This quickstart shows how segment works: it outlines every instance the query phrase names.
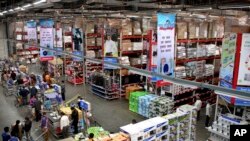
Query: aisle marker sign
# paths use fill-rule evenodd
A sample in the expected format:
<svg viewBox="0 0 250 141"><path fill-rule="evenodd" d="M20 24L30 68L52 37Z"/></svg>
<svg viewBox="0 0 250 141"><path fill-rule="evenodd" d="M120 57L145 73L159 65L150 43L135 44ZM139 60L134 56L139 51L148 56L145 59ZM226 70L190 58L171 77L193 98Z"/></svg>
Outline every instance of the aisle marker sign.
<svg viewBox="0 0 250 141"><path fill-rule="evenodd" d="M43 19L41 20L40 21L40 46L43 47L53 49L54 43L53 29L54 21L51 19ZM42 49L41 47L40 52L40 60L42 61L46 61L53 60L54 56L53 58L53 52L48 50Z"/></svg>
<svg viewBox="0 0 250 141"><path fill-rule="evenodd" d="M158 20L157 27L157 38L158 36L157 43L157 72L160 73L170 76L174 76L174 52L175 32L175 28L176 18L176 14L160 13L158 13L157 16L157 22Z"/></svg>

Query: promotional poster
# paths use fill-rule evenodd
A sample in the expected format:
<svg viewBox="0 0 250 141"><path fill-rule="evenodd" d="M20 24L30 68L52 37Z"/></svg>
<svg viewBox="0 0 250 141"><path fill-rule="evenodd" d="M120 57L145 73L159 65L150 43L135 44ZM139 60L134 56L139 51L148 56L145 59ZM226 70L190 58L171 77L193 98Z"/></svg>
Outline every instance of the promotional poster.
<svg viewBox="0 0 250 141"><path fill-rule="evenodd" d="M223 40L222 47L221 61L220 78L227 81L228 82L232 83L234 68L235 58L236 48L236 44L237 34L235 33L226 33Z"/></svg>
<svg viewBox="0 0 250 141"><path fill-rule="evenodd" d="M53 48L54 42L53 29L54 21L50 19L42 19L44 20L40 20L40 46L44 48L54 49ZM53 52L48 50L44 49L41 48L40 51L40 60L43 61L53 60L54 56L53 58Z"/></svg>
<svg viewBox="0 0 250 141"><path fill-rule="evenodd" d="M105 27L105 36L104 51L104 56L111 57L118 57L118 29L114 28L109 27L111 26L106 26L108 27Z"/></svg>
<svg viewBox="0 0 250 141"><path fill-rule="evenodd" d="M78 28L73 28L73 35L74 49L76 51L83 51L83 34L82 29Z"/></svg>
<svg viewBox="0 0 250 141"><path fill-rule="evenodd" d="M175 49L174 51L175 34L175 30L176 14L158 13L157 16L158 23L157 24L157 71L160 73L170 76L174 76L174 57Z"/></svg>
<svg viewBox="0 0 250 141"><path fill-rule="evenodd" d="M62 28L57 28L55 29L54 30L54 47L61 48L63 47L62 34Z"/></svg>
<svg viewBox="0 0 250 141"><path fill-rule="evenodd" d="M27 36L29 47L36 47L37 41L37 35L36 22L34 21L29 21L26 23L27 27Z"/></svg>

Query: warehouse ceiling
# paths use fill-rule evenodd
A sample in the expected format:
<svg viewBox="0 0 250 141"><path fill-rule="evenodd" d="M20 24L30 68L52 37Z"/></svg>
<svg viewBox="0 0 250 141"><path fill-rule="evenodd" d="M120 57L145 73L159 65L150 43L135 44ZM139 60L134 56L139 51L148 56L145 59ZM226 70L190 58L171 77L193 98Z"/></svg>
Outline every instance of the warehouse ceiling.
<svg viewBox="0 0 250 141"><path fill-rule="evenodd" d="M48 1L37 6L33 6L27 10L19 11L7 12L1 16L4 18L9 18L18 16L31 15L31 14L38 15L47 14L47 16L53 16L56 12L60 11L61 16L63 13L70 14L80 14L84 8L86 13L93 15L97 14L93 11L99 10L97 11L103 10L108 12L101 12L104 14L112 11L129 12L138 12L136 13L143 12L150 13L158 11L168 12L172 12L183 11L191 12L195 11L203 13L214 13L216 15L228 14L220 11L225 10L234 10L250 12L250 0L46 0ZM17 7L21 7L26 4L30 4L40 0L0 0L0 14L4 11L8 11L9 9L13 9ZM228 11L233 15L236 13ZM94 13L92 14L91 11Z"/></svg>

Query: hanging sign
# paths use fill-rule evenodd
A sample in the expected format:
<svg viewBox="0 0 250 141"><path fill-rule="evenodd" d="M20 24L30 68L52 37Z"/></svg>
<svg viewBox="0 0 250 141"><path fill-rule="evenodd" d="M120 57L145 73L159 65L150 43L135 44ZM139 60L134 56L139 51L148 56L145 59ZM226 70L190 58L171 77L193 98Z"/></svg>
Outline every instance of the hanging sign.
<svg viewBox="0 0 250 141"><path fill-rule="evenodd" d="M36 22L34 21L29 21L26 23L27 27L27 35L28 43L30 48L36 47L37 41L37 35Z"/></svg>
<svg viewBox="0 0 250 141"><path fill-rule="evenodd" d="M221 64L220 74L220 78L227 81L228 82L232 83L234 68L235 58L236 48L236 44L237 34L235 33L226 33L223 40L222 47Z"/></svg>
<svg viewBox="0 0 250 141"><path fill-rule="evenodd" d="M250 86L250 34L243 34L242 37L242 41L241 52L239 68L238 82L237 85L239 85Z"/></svg>
<svg viewBox="0 0 250 141"><path fill-rule="evenodd" d="M54 31L54 47L58 48L62 48L63 47L62 34L62 28L55 28Z"/></svg>
<svg viewBox="0 0 250 141"><path fill-rule="evenodd" d="M73 34L74 48L75 51L83 51L83 34L82 29L78 28L73 28Z"/></svg>
<svg viewBox="0 0 250 141"><path fill-rule="evenodd" d="M158 23L157 24L157 72L160 73L170 76L174 76L174 52L175 32L176 14L158 13L157 16Z"/></svg>
<svg viewBox="0 0 250 141"><path fill-rule="evenodd" d="M54 43L53 29L54 21L50 19L43 19L41 20L40 21L40 46L46 48L53 49ZM53 58L53 51L51 51L44 49L41 48L40 51L40 60L43 61L53 60L54 56Z"/></svg>

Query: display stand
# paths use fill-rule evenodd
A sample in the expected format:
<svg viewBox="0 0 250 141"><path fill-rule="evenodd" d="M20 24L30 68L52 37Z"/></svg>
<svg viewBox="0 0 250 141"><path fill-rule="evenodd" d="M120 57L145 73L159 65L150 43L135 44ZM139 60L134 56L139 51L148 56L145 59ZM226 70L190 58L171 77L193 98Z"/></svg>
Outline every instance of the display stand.
<svg viewBox="0 0 250 141"><path fill-rule="evenodd" d="M68 79L67 78L68 82L69 82L75 85L78 85L83 84L83 64L81 62L77 61L73 61L72 64L68 65L67 64L66 71L66 72Z"/></svg>
<svg viewBox="0 0 250 141"><path fill-rule="evenodd" d="M54 74L55 75L58 73L60 73L61 76L63 73L63 60L59 58L55 58L52 60L48 61L48 70L49 72Z"/></svg>

